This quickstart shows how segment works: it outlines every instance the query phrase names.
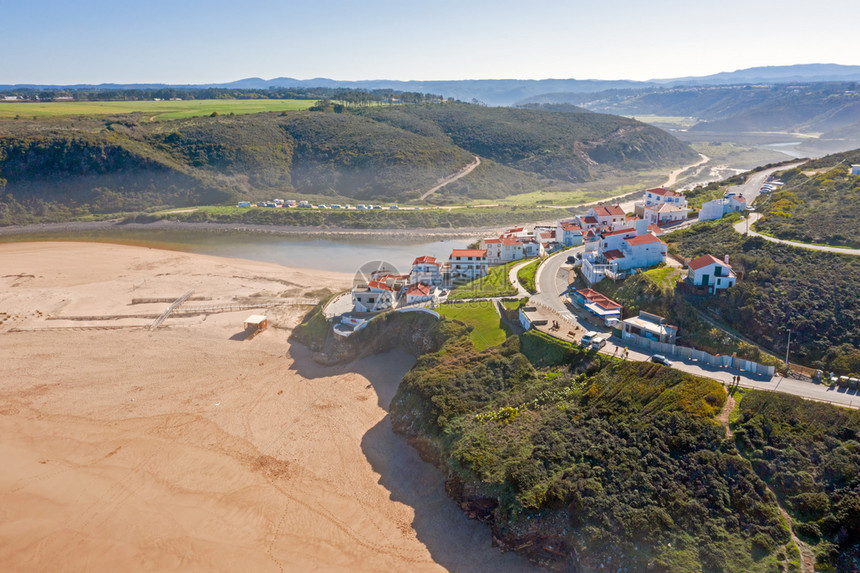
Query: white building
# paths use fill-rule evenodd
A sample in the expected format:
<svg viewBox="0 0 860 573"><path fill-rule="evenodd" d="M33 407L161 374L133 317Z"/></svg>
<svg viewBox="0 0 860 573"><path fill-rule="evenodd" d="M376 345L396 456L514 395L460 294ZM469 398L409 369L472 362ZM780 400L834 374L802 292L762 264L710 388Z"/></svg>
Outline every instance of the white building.
<svg viewBox="0 0 860 573"><path fill-rule="evenodd" d="M616 279L624 278L631 269L650 267L665 261L667 254L667 246L649 230L647 221L638 220L634 229L622 229L601 234L596 240L597 246L596 250L586 251L583 255L583 263L581 269L583 276L589 284L593 284L605 277Z"/></svg>
<svg viewBox="0 0 860 573"><path fill-rule="evenodd" d="M640 312L639 316L622 320L622 340L626 340L634 342L641 338L652 340L658 342L670 344L674 344L676 340L678 327L667 324L666 320L662 317L645 312Z"/></svg>
<svg viewBox="0 0 860 573"><path fill-rule="evenodd" d="M440 286L442 282L441 265L434 256L423 256L415 259L413 262L409 280L410 284L423 283L427 285Z"/></svg>
<svg viewBox="0 0 860 573"><path fill-rule="evenodd" d="M667 203L656 205L644 206L643 218L653 225L662 226L682 222L687 220L690 209L685 206L680 206Z"/></svg>
<svg viewBox="0 0 860 573"><path fill-rule="evenodd" d="M555 233L555 237L558 243L565 247L577 246L583 244L583 230L581 226L571 221L560 221L557 225Z"/></svg>
<svg viewBox="0 0 860 573"><path fill-rule="evenodd" d="M486 251L486 261L491 265L497 265L525 258L524 245L523 241L515 237L503 237L497 238L492 238L482 239L479 245L479 248Z"/></svg>
<svg viewBox="0 0 860 573"><path fill-rule="evenodd" d="M405 291L405 301L407 305L422 302L433 301L435 298L436 289L434 286L421 283L410 284Z"/></svg>
<svg viewBox="0 0 860 573"><path fill-rule="evenodd" d="M689 269L687 279L693 286L700 287L706 289L709 294L716 294L719 290L723 290L731 287L736 283L736 276L727 261L722 261L711 255L704 255L689 262L688 267Z"/></svg>
<svg viewBox="0 0 860 573"><path fill-rule="evenodd" d="M447 270L450 274L450 280L473 280L485 276L488 268L487 253L486 249L454 249L450 256Z"/></svg>
<svg viewBox="0 0 860 573"><path fill-rule="evenodd" d="M665 204L672 205L678 207L688 207L686 198L682 192L678 192L659 187L660 188L649 189L644 192L642 200L634 203L634 212L636 215L644 218L645 214L644 211L646 207L653 206L659 206Z"/></svg>
<svg viewBox="0 0 860 573"><path fill-rule="evenodd" d="M745 198L741 195L733 195L723 198L710 201L703 204L700 210L698 217L700 221L719 219L729 212L740 212L746 209L747 204Z"/></svg>
<svg viewBox="0 0 860 573"><path fill-rule="evenodd" d="M353 306L356 312L376 312L392 308L395 302L395 291L393 287L388 285L385 280L371 280L364 286L357 286L352 289L352 298Z"/></svg>

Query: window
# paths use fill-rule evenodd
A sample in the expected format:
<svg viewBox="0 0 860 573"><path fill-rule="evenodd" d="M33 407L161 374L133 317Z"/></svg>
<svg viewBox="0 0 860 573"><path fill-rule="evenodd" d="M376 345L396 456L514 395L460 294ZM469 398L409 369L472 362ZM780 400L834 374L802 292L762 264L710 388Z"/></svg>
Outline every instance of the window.
<svg viewBox="0 0 860 573"><path fill-rule="evenodd" d="M373 303L375 302L375 298L373 297L369 297L368 299L368 303Z"/></svg>

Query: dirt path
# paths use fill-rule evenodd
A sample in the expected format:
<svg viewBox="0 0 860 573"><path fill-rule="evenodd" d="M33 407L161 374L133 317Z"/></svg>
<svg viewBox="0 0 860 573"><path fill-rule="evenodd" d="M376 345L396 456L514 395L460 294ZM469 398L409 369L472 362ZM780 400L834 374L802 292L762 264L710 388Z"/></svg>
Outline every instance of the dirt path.
<svg viewBox="0 0 860 573"><path fill-rule="evenodd" d="M814 555L808 546L804 543L795 535L791 518L787 512L782 506L773 490L766 484L769 490L773 495L779 510L788 525L791 538L800 553L801 559L801 570L805 573L814 573L815 569L814 566L815 560ZM717 419L725 428L727 433L727 438L733 439L733 432L729 423L730 414L735 410L736 402L731 393L729 393L725 404Z"/></svg>
<svg viewBox="0 0 860 573"><path fill-rule="evenodd" d="M726 402L723 409L718 416L717 419L726 429L727 434L727 438L732 439L733 437L733 432L729 423L730 414L735 410L736 402L730 392L727 396Z"/></svg>
<svg viewBox="0 0 860 573"><path fill-rule="evenodd" d="M441 183L433 187L420 196L420 200L424 200L431 195L443 187L455 181L456 181L472 172L481 162L479 156L474 156L474 161L458 172L443 179Z"/></svg>
<svg viewBox="0 0 860 573"><path fill-rule="evenodd" d="M682 167L670 173L669 177L662 185L662 187L667 187L675 184L679 175L685 171L689 169L703 165L709 161L710 161L710 158L700 153L701 160L696 163Z"/></svg>

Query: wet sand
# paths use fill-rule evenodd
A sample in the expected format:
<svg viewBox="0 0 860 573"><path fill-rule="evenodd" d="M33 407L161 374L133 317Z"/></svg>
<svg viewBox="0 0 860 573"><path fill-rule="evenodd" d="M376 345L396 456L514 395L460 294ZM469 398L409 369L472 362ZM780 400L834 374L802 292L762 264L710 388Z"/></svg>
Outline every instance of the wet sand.
<svg viewBox="0 0 860 573"><path fill-rule="evenodd" d="M386 410L401 378L415 361L409 355L393 353L338 367L322 367L312 362L303 346L290 347L286 336L309 307L289 304L268 311L270 328L249 340L244 336L241 321L255 310L169 317L158 330L144 329L153 319L52 320L48 318L98 315L159 314L169 303L130 304L132 298L177 297L187 291L212 300L187 302L182 306L301 301L323 287L340 289L350 284L351 275L286 268L272 264L115 245L71 243L21 243L0 245L0 521L0 562L5 570L378 571L519 571L530 568L525 561L491 547L489 528L466 518L444 492L442 475L392 432Z"/></svg>

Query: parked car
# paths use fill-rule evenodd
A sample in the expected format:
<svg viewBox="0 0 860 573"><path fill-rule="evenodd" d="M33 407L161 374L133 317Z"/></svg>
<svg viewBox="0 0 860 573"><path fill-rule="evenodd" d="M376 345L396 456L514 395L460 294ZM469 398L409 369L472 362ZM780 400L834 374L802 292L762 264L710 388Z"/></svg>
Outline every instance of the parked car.
<svg viewBox="0 0 860 573"><path fill-rule="evenodd" d="M358 204L356 207L356 209L365 210L367 207L363 204Z"/></svg>
<svg viewBox="0 0 860 573"><path fill-rule="evenodd" d="M580 342L581 346L589 346L593 340L599 333L595 331L590 331L584 334Z"/></svg>
<svg viewBox="0 0 860 573"><path fill-rule="evenodd" d="M591 348L594 350L598 350L604 347L611 335L608 334L601 334L594 337L591 342Z"/></svg>
<svg viewBox="0 0 860 573"><path fill-rule="evenodd" d="M674 364L663 355L655 354L650 357L650 361L652 362L661 364L665 366L670 367Z"/></svg>

